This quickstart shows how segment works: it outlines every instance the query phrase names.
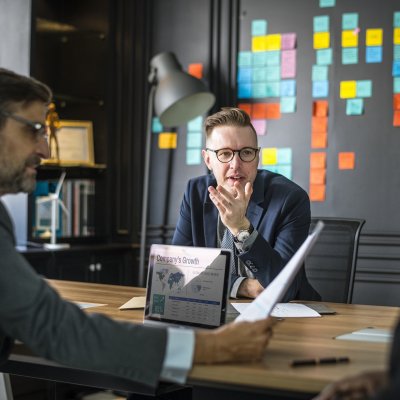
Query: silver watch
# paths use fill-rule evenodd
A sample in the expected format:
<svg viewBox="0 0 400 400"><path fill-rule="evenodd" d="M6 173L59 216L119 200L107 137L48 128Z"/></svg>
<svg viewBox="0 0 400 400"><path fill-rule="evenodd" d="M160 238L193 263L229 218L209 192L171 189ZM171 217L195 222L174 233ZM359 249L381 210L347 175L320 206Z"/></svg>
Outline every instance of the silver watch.
<svg viewBox="0 0 400 400"><path fill-rule="evenodd" d="M245 230L241 230L234 236L234 240L235 242L244 243L249 237L253 231L254 229L254 228L250 223L250 227L249 228Z"/></svg>

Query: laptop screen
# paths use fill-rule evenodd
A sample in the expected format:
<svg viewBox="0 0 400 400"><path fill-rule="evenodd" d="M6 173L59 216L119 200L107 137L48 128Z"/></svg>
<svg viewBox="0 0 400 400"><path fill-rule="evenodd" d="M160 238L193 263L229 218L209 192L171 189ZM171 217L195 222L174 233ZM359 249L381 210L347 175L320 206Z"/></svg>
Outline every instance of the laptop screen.
<svg viewBox="0 0 400 400"><path fill-rule="evenodd" d="M145 321L156 321L166 323L192 326L204 328L216 328L225 322L228 293L231 251L223 249L164 245L151 245L149 261L145 313L144 317Z"/></svg>

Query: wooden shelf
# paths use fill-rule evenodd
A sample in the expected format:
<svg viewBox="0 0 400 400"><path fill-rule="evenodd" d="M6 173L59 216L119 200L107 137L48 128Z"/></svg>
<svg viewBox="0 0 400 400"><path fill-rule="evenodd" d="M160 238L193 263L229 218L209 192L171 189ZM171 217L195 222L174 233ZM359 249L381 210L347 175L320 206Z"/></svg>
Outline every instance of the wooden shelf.
<svg viewBox="0 0 400 400"><path fill-rule="evenodd" d="M94 179L99 177L103 175L106 170L106 164L82 165L73 165L54 163L46 162L48 163L43 164L38 167L38 171L37 180L58 179L62 171L66 171L66 179Z"/></svg>

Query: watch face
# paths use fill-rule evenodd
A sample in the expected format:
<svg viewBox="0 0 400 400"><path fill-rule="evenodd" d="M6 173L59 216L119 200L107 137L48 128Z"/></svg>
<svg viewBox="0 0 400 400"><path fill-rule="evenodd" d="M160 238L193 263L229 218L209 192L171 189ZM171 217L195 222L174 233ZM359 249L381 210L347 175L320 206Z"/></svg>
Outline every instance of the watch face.
<svg viewBox="0 0 400 400"><path fill-rule="evenodd" d="M244 242L250 235L250 233L246 230L242 231L240 231L237 235L237 240L240 242Z"/></svg>

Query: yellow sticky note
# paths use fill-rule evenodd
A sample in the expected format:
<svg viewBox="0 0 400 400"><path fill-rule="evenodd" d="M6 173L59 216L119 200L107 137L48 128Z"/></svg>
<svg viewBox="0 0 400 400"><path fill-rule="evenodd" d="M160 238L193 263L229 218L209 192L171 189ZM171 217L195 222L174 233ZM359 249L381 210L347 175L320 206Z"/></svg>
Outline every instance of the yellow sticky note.
<svg viewBox="0 0 400 400"><path fill-rule="evenodd" d="M340 84L340 98L342 99L355 98L356 96L356 81L341 81Z"/></svg>
<svg viewBox="0 0 400 400"><path fill-rule="evenodd" d="M396 27L398 28L394 28L393 39L393 43L399 45L400 43L400 27Z"/></svg>
<svg viewBox="0 0 400 400"><path fill-rule="evenodd" d="M262 164L265 165L276 165L277 163L277 148L263 148L262 151Z"/></svg>
<svg viewBox="0 0 400 400"><path fill-rule="evenodd" d="M264 51L267 49L267 36L263 35L265 36L256 36L252 37L252 50L253 52Z"/></svg>
<svg viewBox="0 0 400 400"><path fill-rule="evenodd" d="M381 29L367 29L366 32L366 46L382 46L383 42L383 30Z"/></svg>
<svg viewBox="0 0 400 400"><path fill-rule="evenodd" d="M266 36L266 50L280 50L281 48L281 35L279 34L271 34Z"/></svg>
<svg viewBox="0 0 400 400"><path fill-rule="evenodd" d="M171 132L163 132L159 134L159 138L158 142L160 150L161 149L175 149L177 146L177 133Z"/></svg>
<svg viewBox="0 0 400 400"><path fill-rule="evenodd" d="M328 32L315 32L314 34L313 43L314 49L322 49L329 48L330 44L330 33Z"/></svg>
<svg viewBox="0 0 400 400"><path fill-rule="evenodd" d="M347 47L357 47L358 45L358 34L353 30L343 30L342 33L342 47L346 48Z"/></svg>

